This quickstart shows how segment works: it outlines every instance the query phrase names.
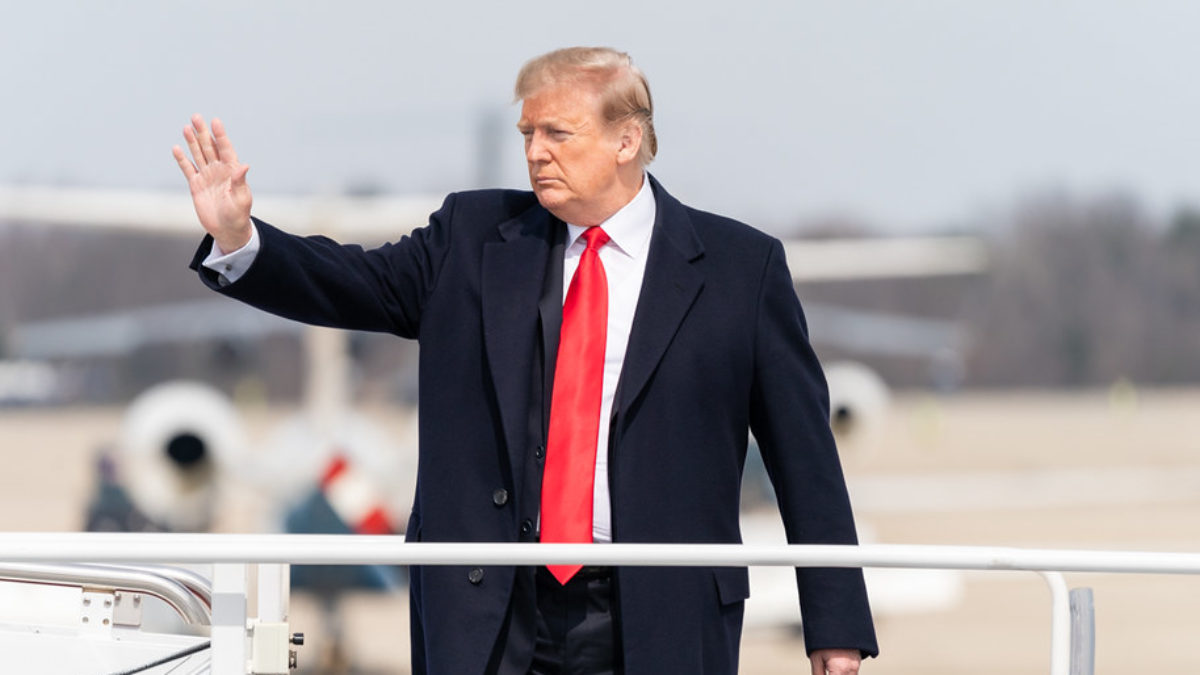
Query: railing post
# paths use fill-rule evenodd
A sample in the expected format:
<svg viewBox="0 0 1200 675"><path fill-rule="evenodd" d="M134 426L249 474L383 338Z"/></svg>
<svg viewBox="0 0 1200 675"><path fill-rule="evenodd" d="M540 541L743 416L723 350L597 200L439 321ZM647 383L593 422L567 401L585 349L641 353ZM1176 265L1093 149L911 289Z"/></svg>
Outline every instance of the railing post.
<svg viewBox="0 0 1200 675"><path fill-rule="evenodd" d="M277 563L273 564L257 564L256 617L249 620L250 634L250 671L256 674L287 675L296 660L296 654L291 647L288 618L290 587L290 565Z"/></svg>
<svg viewBox="0 0 1200 675"><path fill-rule="evenodd" d="M215 675L244 675L247 671L247 606L248 568L247 564L219 563L213 566L213 582L211 635L212 651L211 672Z"/></svg>
<svg viewBox="0 0 1200 675"><path fill-rule="evenodd" d="M1071 675L1094 675L1095 637L1094 610L1094 601L1092 588L1077 588L1070 590L1071 631Z"/></svg>
<svg viewBox="0 0 1200 675"><path fill-rule="evenodd" d="M1071 611L1068 587L1062 574L1058 572L1044 571L1040 572L1050 589L1052 598L1051 664L1050 675L1070 675L1071 658Z"/></svg>
<svg viewBox="0 0 1200 675"><path fill-rule="evenodd" d="M290 585L290 564L267 564L258 564L257 589L257 618L264 622L287 622L289 611Z"/></svg>

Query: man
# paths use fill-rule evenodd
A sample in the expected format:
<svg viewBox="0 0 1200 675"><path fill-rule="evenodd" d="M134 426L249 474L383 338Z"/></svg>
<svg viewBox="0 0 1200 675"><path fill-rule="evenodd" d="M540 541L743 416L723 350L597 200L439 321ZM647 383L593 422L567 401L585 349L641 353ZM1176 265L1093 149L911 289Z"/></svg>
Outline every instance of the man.
<svg viewBox="0 0 1200 675"><path fill-rule="evenodd" d="M790 542L854 544L852 515L828 422L827 394L779 242L742 224L683 206L644 170L656 150L649 86L625 54L611 50L576 48L552 52L526 63L516 84L532 192L489 190L451 194L425 227L396 243L368 251L320 238L294 238L251 216L246 171L218 120L210 132L198 115L184 133L193 159L174 149L207 236L193 263L209 287L269 311L311 323L391 333L420 340L420 455L416 497L406 535L413 541L498 541L738 542L739 477L752 427L778 494ZM417 673L735 673L747 580L744 568L434 567L414 569L411 577L413 668ZM797 574L812 673L856 673L861 655L878 653L860 570L800 569Z"/></svg>

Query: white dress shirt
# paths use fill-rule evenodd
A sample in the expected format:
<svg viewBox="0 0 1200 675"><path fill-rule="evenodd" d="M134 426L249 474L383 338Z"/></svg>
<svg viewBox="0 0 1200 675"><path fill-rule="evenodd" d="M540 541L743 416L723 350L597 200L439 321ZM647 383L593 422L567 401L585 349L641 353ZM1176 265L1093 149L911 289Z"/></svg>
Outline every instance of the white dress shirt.
<svg viewBox="0 0 1200 675"><path fill-rule="evenodd" d="M651 234L656 212L656 201L648 180L644 176L642 187L633 200L608 219L599 225L610 238L598 251L608 283L608 314L600 421L597 445L593 500L593 541L611 542L611 512L608 477L608 443L615 393L619 380L644 275ZM563 280L563 302L586 244L581 235L586 228L568 224L568 237L564 257Z"/></svg>
<svg viewBox="0 0 1200 675"><path fill-rule="evenodd" d="M600 225L610 239L598 251L608 282L608 316L599 431L597 445L593 500L593 540L599 542L611 542L611 511L608 478L608 442L613 404L644 276L651 234L656 214L656 202L648 179L643 175L642 187L632 200ZM215 244L202 265L218 273L221 286L233 283L243 276L255 259L260 246L259 232L254 226L250 240L243 248L223 254ZM563 302L586 245L581 236L586 227L568 224L567 243L564 252L563 281Z"/></svg>

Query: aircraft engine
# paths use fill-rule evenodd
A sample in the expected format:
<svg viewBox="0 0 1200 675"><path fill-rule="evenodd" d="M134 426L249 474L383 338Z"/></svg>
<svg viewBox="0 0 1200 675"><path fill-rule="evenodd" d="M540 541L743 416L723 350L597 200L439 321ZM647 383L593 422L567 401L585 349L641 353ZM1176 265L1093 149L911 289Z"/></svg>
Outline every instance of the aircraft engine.
<svg viewBox="0 0 1200 675"><path fill-rule="evenodd" d="M203 531L209 529L213 518L218 473L231 469L246 447L241 420L229 399L217 390L201 383L178 381L158 385L144 392L133 401L125 415L117 453L121 476L132 501L150 520L173 531Z"/></svg>
<svg viewBox="0 0 1200 675"><path fill-rule="evenodd" d="M886 415L890 400L889 390L883 379L874 371L861 363L850 361L840 361L825 366L825 374L829 388L830 402L830 421L833 431L844 451L860 454L869 444L874 431Z"/></svg>

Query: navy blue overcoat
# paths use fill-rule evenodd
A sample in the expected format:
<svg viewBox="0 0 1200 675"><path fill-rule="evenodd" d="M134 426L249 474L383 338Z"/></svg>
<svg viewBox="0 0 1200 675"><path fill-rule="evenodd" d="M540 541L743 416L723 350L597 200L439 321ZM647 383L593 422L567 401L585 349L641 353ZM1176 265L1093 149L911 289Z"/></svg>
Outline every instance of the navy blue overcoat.
<svg viewBox="0 0 1200 675"><path fill-rule="evenodd" d="M294 237L258 220L262 249L246 275L222 288L213 273L198 265L212 244L206 238L193 262L208 286L265 310L307 323L388 333L419 340L419 474L407 536L414 541L516 542L533 540L544 451L544 412L561 316L562 225L529 192L490 190L450 194L425 228L371 251L319 237ZM852 513L828 420L828 394L779 241L743 224L684 206L651 178L658 206L645 274L613 413L609 452L613 537L616 542L739 542L739 490L749 430L753 430L775 488L790 542L854 544ZM749 592L745 568L637 568L617 570L618 619L627 675L735 674L744 600ZM513 589L529 588L530 568L467 566L412 570L413 672L452 675L489 672L499 664L493 649L503 631L509 662L520 662L533 647L508 625L510 613L527 617L533 599ZM799 569L797 575L807 648L857 648L872 656L878 651L860 570Z"/></svg>

